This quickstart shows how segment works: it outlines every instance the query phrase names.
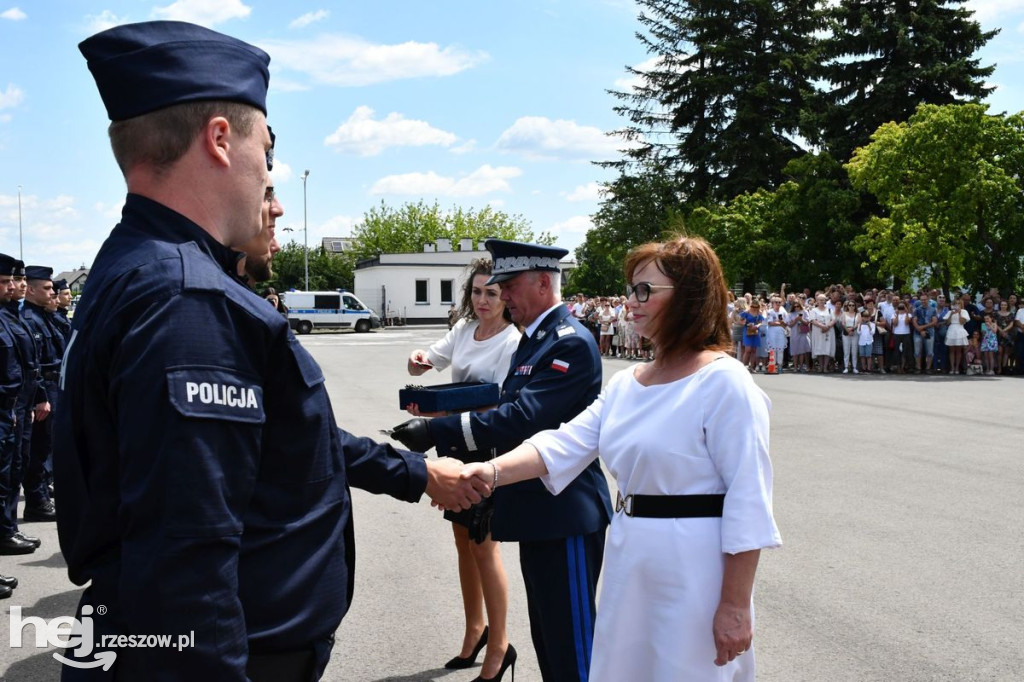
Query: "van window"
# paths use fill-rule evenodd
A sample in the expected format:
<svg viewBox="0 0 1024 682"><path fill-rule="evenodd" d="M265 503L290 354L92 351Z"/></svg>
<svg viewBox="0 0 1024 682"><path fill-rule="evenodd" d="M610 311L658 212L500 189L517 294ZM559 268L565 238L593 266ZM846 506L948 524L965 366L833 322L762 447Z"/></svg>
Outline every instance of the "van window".
<svg viewBox="0 0 1024 682"><path fill-rule="evenodd" d="M335 310L340 309L340 296L336 294L326 294L324 295L315 295L314 300L314 308L318 310Z"/></svg>
<svg viewBox="0 0 1024 682"><path fill-rule="evenodd" d="M345 295L343 298L345 308L349 310L364 310L364 307L356 299L351 296Z"/></svg>

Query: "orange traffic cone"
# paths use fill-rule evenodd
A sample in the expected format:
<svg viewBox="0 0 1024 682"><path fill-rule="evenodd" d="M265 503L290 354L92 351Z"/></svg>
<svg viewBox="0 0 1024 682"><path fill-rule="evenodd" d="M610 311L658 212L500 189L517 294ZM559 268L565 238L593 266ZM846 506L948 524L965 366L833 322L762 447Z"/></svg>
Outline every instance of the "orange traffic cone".
<svg viewBox="0 0 1024 682"><path fill-rule="evenodd" d="M768 364L767 369L767 374L778 374L778 368L776 363L776 359L775 350L772 348L769 352Z"/></svg>

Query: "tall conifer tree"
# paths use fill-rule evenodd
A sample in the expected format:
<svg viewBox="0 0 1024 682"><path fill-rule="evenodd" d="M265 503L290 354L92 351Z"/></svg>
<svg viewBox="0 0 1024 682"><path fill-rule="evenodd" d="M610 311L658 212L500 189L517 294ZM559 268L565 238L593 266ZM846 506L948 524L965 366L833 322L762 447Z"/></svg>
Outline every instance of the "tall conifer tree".
<svg viewBox="0 0 1024 682"><path fill-rule="evenodd" d="M994 71L994 66L981 67L975 53L999 31L983 31L962 0L842 0L828 11L828 37L822 41L822 76L829 85L819 107L821 144L838 159L844 162L851 157L853 150L868 143L873 132L883 123L907 121L921 103L942 105L981 100L993 89L983 82Z"/></svg>
<svg viewBox="0 0 1024 682"><path fill-rule="evenodd" d="M622 169L653 164L672 171L687 204L726 200L743 192L779 185L786 163L803 152L796 138L810 85L809 69L813 61L813 35L819 24L814 0L694 0L639 0L643 30L636 36L657 60L654 69L634 72L644 83L630 92L613 92L622 102L615 110L631 122L620 132L639 144L621 161L604 164Z"/></svg>

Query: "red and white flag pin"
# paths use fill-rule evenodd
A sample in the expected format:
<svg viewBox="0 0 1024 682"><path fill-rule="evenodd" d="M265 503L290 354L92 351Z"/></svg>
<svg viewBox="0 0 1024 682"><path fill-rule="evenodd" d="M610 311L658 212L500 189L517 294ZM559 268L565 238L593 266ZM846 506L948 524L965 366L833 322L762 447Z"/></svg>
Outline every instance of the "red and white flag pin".
<svg viewBox="0 0 1024 682"><path fill-rule="evenodd" d="M555 370L559 371L563 373L567 373L569 368L569 363L562 360L555 359L557 360L553 360L551 367Z"/></svg>

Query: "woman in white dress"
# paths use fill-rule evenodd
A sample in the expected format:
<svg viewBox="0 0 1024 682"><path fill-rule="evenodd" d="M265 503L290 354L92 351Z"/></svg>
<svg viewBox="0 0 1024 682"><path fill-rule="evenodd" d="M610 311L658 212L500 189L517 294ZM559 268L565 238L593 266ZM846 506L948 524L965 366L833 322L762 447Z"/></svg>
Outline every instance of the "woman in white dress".
<svg viewBox="0 0 1024 682"><path fill-rule="evenodd" d="M834 328L835 318L832 312L826 307L827 297L823 294L818 294L815 307L808 311L808 320L811 326L811 333L810 337L812 358L817 360L819 373L823 373L828 370L835 351Z"/></svg>
<svg viewBox="0 0 1024 682"><path fill-rule="evenodd" d="M782 299L778 296L772 296L770 303L770 308L765 314L767 324L766 347L775 351L775 360L778 373L782 373L784 362L784 353L788 344L788 339L786 335L788 313L782 306Z"/></svg>
<svg viewBox="0 0 1024 682"><path fill-rule="evenodd" d="M768 454L770 402L740 363L726 355L730 340L725 301L726 285L717 256L704 240L682 236L669 243L642 245L627 256L628 306L633 310L637 332L653 341L657 351L654 361L618 372L592 406L558 430L541 432L516 449L488 462L468 464L462 472L499 486L537 476L556 494L599 455L617 481L619 497L607 540L590 675L592 682L667 680L754 680L752 591L760 550L782 544L771 510L772 469Z"/></svg>
<svg viewBox="0 0 1024 682"><path fill-rule="evenodd" d="M508 372L521 335L500 298L500 286L486 284L492 270L491 260L478 259L470 264L457 321L449 333L425 351L416 349L408 358L408 372L417 377L432 368L441 370L451 365L453 382L480 381L502 384ZM481 649L487 646L482 672L497 673L507 647L506 621L508 602L507 578L500 556L499 545L488 536L481 542L472 541L469 530L474 518L474 508L463 512L445 512L445 518L451 521L457 550L460 581L466 622L461 653L444 664L447 669L461 669L473 666ZM415 403L406 407L413 415L438 416L431 413L422 414Z"/></svg>

